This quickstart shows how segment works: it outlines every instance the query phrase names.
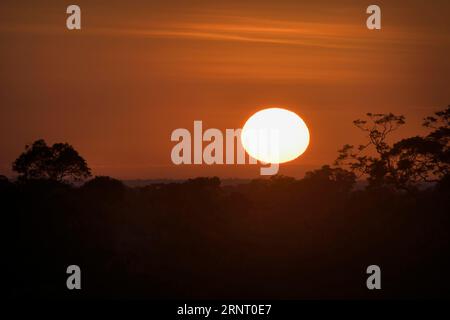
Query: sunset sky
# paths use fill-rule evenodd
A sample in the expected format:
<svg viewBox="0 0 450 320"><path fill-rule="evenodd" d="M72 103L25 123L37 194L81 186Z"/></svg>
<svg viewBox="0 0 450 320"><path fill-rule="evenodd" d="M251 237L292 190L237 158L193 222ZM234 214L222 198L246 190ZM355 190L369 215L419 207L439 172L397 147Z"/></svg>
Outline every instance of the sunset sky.
<svg viewBox="0 0 450 320"><path fill-rule="evenodd" d="M193 130L193 120L202 120L205 128L240 128L253 113L266 107L282 107L294 111L304 119L310 129L311 141L309 148L300 158L281 166L280 173L300 178L308 170L333 161L344 143L360 143L363 138L351 122L369 112L391 112L404 114L408 121L396 137L420 133L421 118L450 104L450 1L284 1L85 1L65 2L2 0L0 4L0 174L13 175L10 165L28 143L43 137L48 143L67 142L73 145L87 161L95 174L127 179L144 178L181 178L216 175L223 177L249 178L259 176L259 165L224 166L174 166L169 155L175 143L170 141L171 132L178 127ZM78 3L82 13L82 30L66 30L66 6ZM382 12L382 30L366 29L366 7L378 3Z"/></svg>

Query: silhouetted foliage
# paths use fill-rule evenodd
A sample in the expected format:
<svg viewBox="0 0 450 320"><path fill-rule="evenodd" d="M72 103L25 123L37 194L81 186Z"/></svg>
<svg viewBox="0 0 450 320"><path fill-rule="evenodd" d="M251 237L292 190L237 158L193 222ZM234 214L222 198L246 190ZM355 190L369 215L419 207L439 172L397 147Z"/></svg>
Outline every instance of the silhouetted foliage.
<svg viewBox="0 0 450 320"><path fill-rule="evenodd" d="M425 137L417 136L400 140L391 146L387 141L388 135L405 123L405 117L391 114L367 114L369 120L357 120L353 122L358 128L367 133L368 143L357 148L351 145L344 145L335 163L348 168L362 177L367 177L371 188L392 188L398 190L415 191L423 182L437 182L449 174L449 164L450 160L449 145L450 130L449 125L449 107L443 111L436 112L434 117L427 117L423 125L434 130ZM371 153L370 146L376 151Z"/></svg>
<svg viewBox="0 0 450 320"><path fill-rule="evenodd" d="M89 193L95 197L96 196L108 195L110 198L119 199L125 194L126 188L122 181L105 176L96 176L96 177L86 182L81 188L82 191Z"/></svg>
<svg viewBox="0 0 450 320"><path fill-rule="evenodd" d="M345 170L341 168L332 168L325 164L322 168L317 170L306 172L305 177L305 181L312 182L323 185L324 184L333 184L339 191L343 192L347 192L351 191L354 186L356 182L356 175L352 172Z"/></svg>
<svg viewBox="0 0 450 320"><path fill-rule="evenodd" d="M26 172L26 180L12 183L0 175L0 200L5 211L3 223L6 248L6 291L11 297L99 298L222 298L243 299L392 298L450 298L450 280L446 275L450 266L448 255L450 248L450 217L448 159L448 110L427 121L431 131L427 136L407 138L389 146L386 140L387 134L403 123L405 119L392 115L372 115L373 124L358 122L358 126L368 129L370 144L376 148L375 155L351 155L350 151L341 159L350 163L350 170L328 166L306 173L303 179L278 175L241 184L222 186L219 178L198 178L176 183L161 183L130 189L118 180L108 177L97 177L78 187L50 179L44 165L48 150L41 142L37 143L33 164ZM372 264L381 265L383 289L375 292L366 289L366 267ZM66 267L72 264L80 265L82 272L82 290L75 292L66 289ZM418 188L413 192L398 192L399 188L410 188L422 181L423 174L438 181L433 188ZM355 172L367 174L371 185L367 188L358 187ZM425 160L430 166L423 167L417 159Z"/></svg>
<svg viewBox="0 0 450 320"><path fill-rule="evenodd" d="M19 174L19 179L23 180L32 179L47 179L62 182L68 182L79 181L89 177L91 173L90 169L85 161L72 146L66 143L56 143L49 147L44 140L36 140L31 146L27 145L24 152L17 158L13 164L13 170Z"/></svg>

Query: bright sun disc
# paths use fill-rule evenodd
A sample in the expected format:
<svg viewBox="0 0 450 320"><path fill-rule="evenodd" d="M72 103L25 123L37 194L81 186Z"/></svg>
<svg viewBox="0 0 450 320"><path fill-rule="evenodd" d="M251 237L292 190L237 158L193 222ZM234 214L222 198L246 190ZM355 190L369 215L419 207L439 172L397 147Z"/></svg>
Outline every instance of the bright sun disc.
<svg viewBox="0 0 450 320"><path fill-rule="evenodd" d="M285 109L279 108L268 108L257 112L250 117L246 122L242 130L241 135L242 145L249 155L260 161L268 163L282 163L290 161L296 158L305 152L309 144L310 137L308 128L303 120L295 113Z"/></svg>

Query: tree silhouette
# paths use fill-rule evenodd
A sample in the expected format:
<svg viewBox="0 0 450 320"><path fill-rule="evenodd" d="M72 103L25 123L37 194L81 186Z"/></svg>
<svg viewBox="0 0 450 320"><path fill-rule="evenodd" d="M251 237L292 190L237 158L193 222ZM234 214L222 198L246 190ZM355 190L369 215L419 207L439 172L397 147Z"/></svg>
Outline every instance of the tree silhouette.
<svg viewBox="0 0 450 320"><path fill-rule="evenodd" d="M71 145L64 143L56 143L49 147L44 140L40 139L35 141L31 146L27 145L24 152L17 158L13 164L13 170L19 174L19 179L23 180L34 179L47 179L62 182L80 181L91 176L91 171L86 162Z"/></svg>
<svg viewBox="0 0 450 320"><path fill-rule="evenodd" d="M434 173L443 178L449 176L450 150L450 104L445 110L434 113L436 117L429 117L425 118L423 125L428 128L433 129L433 131L429 133L426 139L434 143L438 144L438 148L434 151L432 160L436 166Z"/></svg>
<svg viewBox="0 0 450 320"><path fill-rule="evenodd" d="M14 164L22 179L40 179L26 182L10 181L0 174L0 201L2 214L6 273L4 291L13 298L87 299L96 298L185 299L226 298L249 299L371 299L450 298L450 279L437 270L449 270L450 233L450 198L448 109L427 118L425 124L429 130L426 134L388 143L389 133L404 123L403 117L392 115L369 115L369 120L354 123L368 134L368 144L361 147L348 147L341 160L350 166L350 170L326 165L306 173L303 179L279 175L233 184L221 184L219 177L207 177L130 187L111 177L96 177L76 186L56 181L84 177L90 173L85 161L67 144L48 145L40 139L27 148ZM362 283L361 275L370 260L389 267L390 279L381 296L368 291ZM79 296L66 289L64 273L72 262L83 267L86 285ZM357 173L364 173L378 189L354 188ZM432 189L418 188L412 192L397 192L400 187L411 190L422 182L439 180ZM23 277L29 270L33 270L33 277Z"/></svg>
<svg viewBox="0 0 450 320"><path fill-rule="evenodd" d="M351 191L356 181L356 176L353 172L340 168L332 168L328 165L325 165L318 169L311 171L306 172L305 175L304 180L309 183L315 183L322 186L331 184L336 187L337 190L341 192L347 192Z"/></svg>
<svg viewBox="0 0 450 320"><path fill-rule="evenodd" d="M409 191L414 191L422 182L437 182L449 175L449 144L450 130L449 126L450 106L444 110L436 112L434 116L425 118L423 125L433 130L426 137L416 136L400 140L391 146L386 142L389 134L405 123L405 117L392 114L367 114L369 120L355 120L354 124L360 129L368 134L368 143L357 148L347 144L340 151L335 164L348 168L360 176L366 176L370 187L385 187ZM369 149L373 146L374 152Z"/></svg>
<svg viewBox="0 0 450 320"><path fill-rule="evenodd" d="M108 197L109 201L122 199L125 192L126 188L122 181L106 176L96 176L96 177L86 182L80 189L84 191L90 195L94 197L101 197L105 198Z"/></svg>

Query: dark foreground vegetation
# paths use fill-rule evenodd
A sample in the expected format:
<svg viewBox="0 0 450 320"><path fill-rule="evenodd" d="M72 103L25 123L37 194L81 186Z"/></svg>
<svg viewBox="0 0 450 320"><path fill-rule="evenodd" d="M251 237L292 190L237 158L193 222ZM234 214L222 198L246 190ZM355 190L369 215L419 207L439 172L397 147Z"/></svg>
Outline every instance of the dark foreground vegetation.
<svg viewBox="0 0 450 320"><path fill-rule="evenodd" d="M345 146L341 151L336 167L325 166L309 173L301 180L280 176L234 186L221 186L219 178L197 178L181 183L152 185L145 187L128 188L121 182L108 177L96 177L75 188L67 179L77 180L91 175L83 159L67 144L48 146L42 140L27 148L13 166L20 176L14 183L4 177L0 178L0 198L3 214L4 260L7 270L3 280L11 297L49 297L64 298L81 297L172 298L391 298L450 297L450 234L450 187L448 169L448 109L428 119L433 126L428 136L405 139L391 146L386 141L385 136L403 122L403 118L392 115L368 115L375 122L356 121L356 125L368 133L369 144L359 147ZM69 291L66 287L66 267L73 264L80 265L82 273L82 290ZM382 274L382 289L369 291L366 287L366 267L373 264L380 265ZM355 182L359 174L365 175L368 185L364 188L354 188ZM375 148L374 154L364 154L370 146Z"/></svg>

